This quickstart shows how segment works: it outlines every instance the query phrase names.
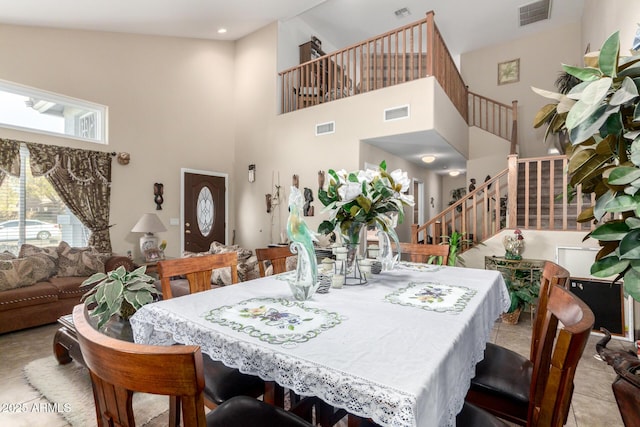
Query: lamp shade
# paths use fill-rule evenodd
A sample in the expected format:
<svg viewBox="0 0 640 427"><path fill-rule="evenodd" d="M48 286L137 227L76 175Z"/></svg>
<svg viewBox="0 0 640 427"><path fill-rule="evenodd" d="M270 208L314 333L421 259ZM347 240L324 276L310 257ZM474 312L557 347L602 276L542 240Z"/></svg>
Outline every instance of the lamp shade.
<svg viewBox="0 0 640 427"><path fill-rule="evenodd" d="M134 232L142 232L146 233L163 232L167 230L159 218L155 213L145 213L138 221L134 226L131 231Z"/></svg>

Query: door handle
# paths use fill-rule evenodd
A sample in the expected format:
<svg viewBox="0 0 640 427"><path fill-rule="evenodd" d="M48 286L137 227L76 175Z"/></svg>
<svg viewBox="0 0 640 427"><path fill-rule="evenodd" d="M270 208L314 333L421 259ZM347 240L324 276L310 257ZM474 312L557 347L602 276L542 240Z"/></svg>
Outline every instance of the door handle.
<svg viewBox="0 0 640 427"><path fill-rule="evenodd" d="M189 234L192 232L189 230L185 230L185 234Z"/></svg>
<svg viewBox="0 0 640 427"><path fill-rule="evenodd" d="M185 227L190 227L190 223L186 222L188 223L185 223Z"/></svg>

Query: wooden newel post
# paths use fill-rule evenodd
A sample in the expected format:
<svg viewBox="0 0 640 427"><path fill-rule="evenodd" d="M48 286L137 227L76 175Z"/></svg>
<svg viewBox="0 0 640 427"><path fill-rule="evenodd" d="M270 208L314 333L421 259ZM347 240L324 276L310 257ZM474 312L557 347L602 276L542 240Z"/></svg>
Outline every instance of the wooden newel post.
<svg viewBox="0 0 640 427"><path fill-rule="evenodd" d="M518 174L518 156L514 154L508 155L508 197L507 208L508 228L513 229L517 228L517 196Z"/></svg>
<svg viewBox="0 0 640 427"><path fill-rule="evenodd" d="M434 224L433 229L433 238L434 244L438 244L442 242L442 225L440 221L436 221Z"/></svg>
<svg viewBox="0 0 640 427"><path fill-rule="evenodd" d="M517 154L518 138L518 117L517 119L518 114L517 111L518 101L513 99L512 104L512 130L511 139L510 154L513 155Z"/></svg>
<svg viewBox="0 0 640 427"><path fill-rule="evenodd" d="M411 243L415 243L414 244L418 243L418 224L412 224L411 227Z"/></svg>
<svg viewBox="0 0 640 427"><path fill-rule="evenodd" d="M434 76L435 46L435 36L434 11L428 11L427 14L427 40L426 71L428 76Z"/></svg>

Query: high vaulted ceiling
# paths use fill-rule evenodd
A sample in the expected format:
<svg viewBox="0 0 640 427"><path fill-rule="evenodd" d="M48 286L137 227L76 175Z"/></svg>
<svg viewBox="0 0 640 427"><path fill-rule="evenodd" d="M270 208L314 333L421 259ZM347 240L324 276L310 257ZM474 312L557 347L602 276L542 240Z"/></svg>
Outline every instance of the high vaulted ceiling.
<svg viewBox="0 0 640 427"><path fill-rule="evenodd" d="M326 41L337 48L342 48L421 19L432 9L435 13L435 21L454 59L465 52L527 36L581 20L584 0L552 0L550 18L523 27L519 27L519 7L538 0L0 0L0 23L61 28L106 31L223 40L236 40L276 20L285 22L295 17L302 19ZM441 171L466 169L465 159L443 140L423 131L392 139L384 138L366 141L399 156L414 161L427 151L438 154L440 160L429 166L423 166ZM399 19L394 12L405 7L410 12ZM221 28L228 30L223 35L217 31Z"/></svg>

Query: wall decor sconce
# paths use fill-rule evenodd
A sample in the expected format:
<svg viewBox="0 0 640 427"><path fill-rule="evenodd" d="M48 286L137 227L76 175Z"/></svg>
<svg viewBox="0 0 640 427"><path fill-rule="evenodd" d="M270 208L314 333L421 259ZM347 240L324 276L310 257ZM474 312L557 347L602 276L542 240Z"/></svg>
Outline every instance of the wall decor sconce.
<svg viewBox="0 0 640 427"><path fill-rule="evenodd" d="M267 213L271 213L272 207L272 196L271 194L267 194L265 195L266 207Z"/></svg>
<svg viewBox="0 0 640 427"><path fill-rule="evenodd" d="M292 185L297 188L299 188L299 176L296 174L295 173L292 177Z"/></svg>
<svg viewBox="0 0 640 427"><path fill-rule="evenodd" d="M130 161L130 154L126 152L119 152L121 153L117 153L116 158L117 158L117 162L122 165L128 165Z"/></svg>
<svg viewBox="0 0 640 427"><path fill-rule="evenodd" d="M322 190L324 186L325 180L325 172L321 170L319 171L318 172L318 182L319 190Z"/></svg>
<svg viewBox="0 0 640 427"><path fill-rule="evenodd" d="M156 210L162 210L162 206L161 206L164 201L163 196L163 184L159 183L154 183L154 200L156 204Z"/></svg>
<svg viewBox="0 0 640 427"><path fill-rule="evenodd" d="M306 216L314 216L314 208L315 207L311 206L311 202L315 199L313 197L313 193L311 189L305 187L304 190L304 197L305 201L303 209L303 215Z"/></svg>
<svg viewBox="0 0 640 427"><path fill-rule="evenodd" d="M250 164L248 167L248 181L251 183L255 182L255 173L256 165L254 164Z"/></svg>

